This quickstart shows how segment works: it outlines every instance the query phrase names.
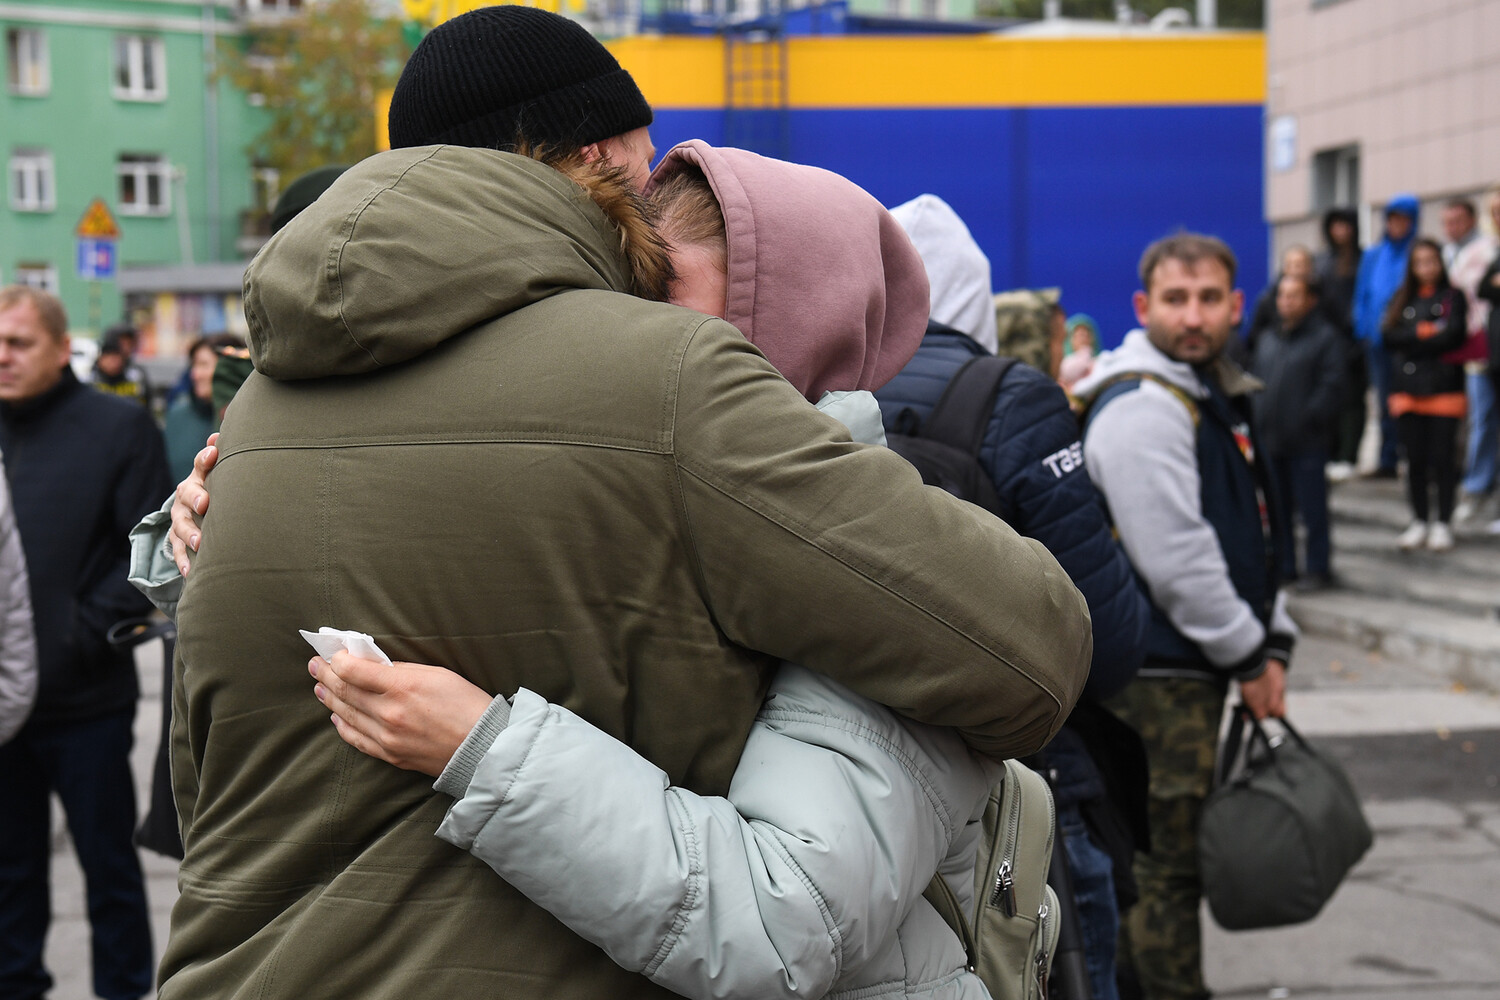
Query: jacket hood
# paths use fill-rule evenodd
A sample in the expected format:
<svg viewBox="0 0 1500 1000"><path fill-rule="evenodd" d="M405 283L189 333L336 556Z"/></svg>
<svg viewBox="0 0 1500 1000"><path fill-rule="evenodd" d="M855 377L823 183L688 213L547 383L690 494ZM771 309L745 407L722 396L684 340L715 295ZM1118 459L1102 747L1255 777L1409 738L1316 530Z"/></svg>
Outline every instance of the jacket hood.
<svg viewBox="0 0 1500 1000"><path fill-rule="evenodd" d="M931 285L930 318L966 333L993 354L998 346L993 300L991 265L963 221L949 205L936 195L924 194L891 209L891 213L903 227L922 257Z"/></svg>
<svg viewBox="0 0 1500 1000"><path fill-rule="evenodd" d="M1396 213L1407 215L1415 224L1419 219L1420 209L1420 203L1416 196L1406 193L1395 195L1386 205L1384 211L1385 215Z"/></svg>
<svg viewBox="0 0 1500 1000"><path fill-rule="evenodd" d="M1090 374L1075 385L1071 393L1076 399L1088 401L1112 378L1125 374L1148 373L1164 379L1196 398L1204 398L1209 394L1194 366L1171 359L1152 344L1144 330L1136 329L1129 332L1119 348L1099 354ZM1218 383L1229 396L1240 395L1260 389L1262 384L1222 354L1211 364Z"/></svg>
<svg viewBox="0 0 1500 1000"><path fill-rule="evenodd" d="M459 333L562 291L581 288L631 291L639 286L630 262L642 257L665 260L639 213L639 198L613 173L588 170L567 173L524 156L476 148L431 145L376 154L351 168L264 246L246 271L244 288L250 347L257 371L284 380L362 373L416 357Z"/></svg>
<svg viewBox="0 0 1500 1000"><path fill-rule="evenodd" d="M872 196L847 179L820 168L784 162L742 150L715 147L693 139L671 149L653 173L646 191L690 163L703 171L724 215L728 248L725 319L741 331L806 398L816 402L826 390L877 390L905 366L921 343L928 316L928 283L921 259L897 221Z"/></svg>

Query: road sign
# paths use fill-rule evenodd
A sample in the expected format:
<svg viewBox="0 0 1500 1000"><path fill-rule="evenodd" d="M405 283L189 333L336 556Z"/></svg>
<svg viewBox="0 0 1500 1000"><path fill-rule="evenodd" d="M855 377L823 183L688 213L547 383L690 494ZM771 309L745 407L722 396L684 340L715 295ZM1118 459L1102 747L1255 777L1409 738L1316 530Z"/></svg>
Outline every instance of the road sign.
<svg viewBox="0 0 1500 1000"><path fill-rule="evenodd" d="M103 199L96 198L88 206L76 229L76 234L81 240L114 240L119 238L121 234L118 226Z"/></svg>
<svg viewBox="0 0 1500 1000"><path fill-rule="evenodd" d="M80 279L90 281L113 280L116 275L116 241L112 239L94 239L82 238L77 241L77 269Z"/></svg>

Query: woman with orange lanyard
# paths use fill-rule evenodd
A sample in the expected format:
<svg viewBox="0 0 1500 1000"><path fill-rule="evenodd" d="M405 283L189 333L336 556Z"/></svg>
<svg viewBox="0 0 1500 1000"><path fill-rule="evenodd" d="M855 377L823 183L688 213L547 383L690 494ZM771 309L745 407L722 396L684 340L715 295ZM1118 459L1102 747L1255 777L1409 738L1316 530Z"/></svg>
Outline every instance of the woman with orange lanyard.
<svg viewBox="0 0 1500 1000"><path fill-rule="evenodd" d="M1409 499L1413 514L1412 524L1397 538L1400 549L1446 551L1455 545L1451 525L1458 475L1455 437L1466 410L1463 365L1446 360L1444 356L1462 345L1466 335L1466 304L1463 294L1451 286L1437 242L1423 238L1413 245L1403 282L1387 308L1382 329L1385 347L1394 355L1389 410L1397 420L1399 440L1406 455ZM1436 483L1438 518L1429 525L1429 483Z"/></svg>

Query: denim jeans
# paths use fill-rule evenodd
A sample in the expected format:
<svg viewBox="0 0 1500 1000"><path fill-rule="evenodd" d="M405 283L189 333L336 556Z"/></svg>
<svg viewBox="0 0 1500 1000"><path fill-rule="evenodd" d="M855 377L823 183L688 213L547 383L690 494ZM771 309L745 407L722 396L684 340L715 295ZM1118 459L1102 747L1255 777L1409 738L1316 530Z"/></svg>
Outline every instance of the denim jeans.
<svg viewBox="0 0 1500 1000"><path fill-rule="evenodd" d="M1115 958L1119 920L1110 857L1090 840L1077 805L1059 808L1059 818L1073 891L1075 908L1078 915L1086 964L1094 1000L1118 1000L1115 978Z"/></svg>
<svg viewBox="0 0 1500 1000"><path fill-rule="evenodd" d="M1465 476L1461 485L1465 494L1474 496L1490 492L1495 484L1497 468L1497 451L1500 447L1500 410L1497 410L1493 385L1488 375L1482 372L1466 374L1466 389L1468 400L1469 426L1465 460Z"/></svg>
<svg viewBox="0 0 1500 1000"><path fill-rule="evenodd" d="M86 720L28 722L14 739L0 747L0 947L0 997L20 999L45 996L53 982L43 964L43 945L50 919L49 863L51 851L49 794L55 791L61 799L79 862L85 874L87 910L90 920L94 993L107 1000L141 997L151 991L154 974L149 921L139 860L132 841L135 821L134 785L129 766L134 706L126 710Z"/></svg>
<svg viewBox="0 0 1500 1000"><path fill-rule="evenodd" d="M1283 581L1294 579L1298 570L1293 512L1299 513L1306 528L1306 555L1304 567L1309 576L1327 576L1330 572L1330 529L1325 468L1328 453L1320 447L1296 454L1268 456L1269 469L1283 503L1283 516L1276 526L1275 548Z"/></svg>

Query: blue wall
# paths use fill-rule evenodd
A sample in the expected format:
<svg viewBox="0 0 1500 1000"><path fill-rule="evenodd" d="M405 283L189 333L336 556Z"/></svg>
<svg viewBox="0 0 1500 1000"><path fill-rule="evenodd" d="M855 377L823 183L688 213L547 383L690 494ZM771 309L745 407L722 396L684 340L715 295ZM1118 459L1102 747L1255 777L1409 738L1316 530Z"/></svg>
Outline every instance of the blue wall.
<svg viewBox="0 0 1500 1000"><path fill-rule="evenodd" d="M1262 108L1257 105L993 109L789 110L787 158L824 167L849 176L889 206L929 191L947 200L964 219L992 262L995 288L1061 286L1065 310L1089 312L1100 322L1106 346L1114 346L1135 323L1129 299L1138 286L1135 272L1140 253L1150 241L1184 227L1225 238L1241 259L1240 285L1251 300L1267 281L1268 230L1262 219ZM690 137L725 143L724 111L658 109L652 137L660 151ZM772 136L776 130L763 127L738 134Z"/></svg>

